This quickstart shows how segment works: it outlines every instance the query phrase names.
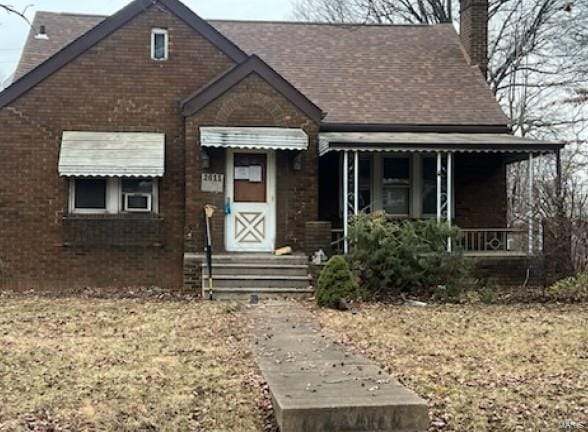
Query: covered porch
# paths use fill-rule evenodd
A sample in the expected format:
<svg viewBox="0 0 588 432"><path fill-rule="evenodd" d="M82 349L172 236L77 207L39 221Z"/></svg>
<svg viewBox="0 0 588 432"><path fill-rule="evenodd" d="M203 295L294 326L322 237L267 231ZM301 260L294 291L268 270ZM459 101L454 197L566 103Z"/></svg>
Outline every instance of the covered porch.
<svg viewBox="0 0 588 432"><path fill-rule="evenodd" d="M467 255L477 257L532 257L542 252L542 227L533 219L533 169L536 158L559 150L561 145L554 142L540 141L516 137L509 134L481 133L385 132L326 132L320 134L319 152L321 156L320 175L320 218L331 221L333 228L332 243L334 250L340 253L348 253L348 228L353 216L361 212L384 211L390 218L405 219L417 219L428 218L458 226L462 232L459 240L447 242L448 253L457 247ZM528 217L526 223L513 226L508 223L506 170L508 163L528 160Z"/></svg>

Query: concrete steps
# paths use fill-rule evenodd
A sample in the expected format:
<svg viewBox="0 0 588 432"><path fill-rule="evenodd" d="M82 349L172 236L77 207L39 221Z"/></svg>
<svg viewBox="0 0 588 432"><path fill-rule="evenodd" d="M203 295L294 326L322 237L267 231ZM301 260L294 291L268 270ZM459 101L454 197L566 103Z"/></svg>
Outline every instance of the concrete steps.
<svg viewBox="0 0 588 432"><path fill-rule="evenodd" d="M226 299L249 300L252 295L256 295L259 299L286 297L307 297L313 294L312 279L309 273L308 258L304 255L292 255L280 257L269 254L222 254L213 256L213 299L226 300ZM205 256L200 256L201 268L202 292L204 298L209 298L208 273Z"/></svg>

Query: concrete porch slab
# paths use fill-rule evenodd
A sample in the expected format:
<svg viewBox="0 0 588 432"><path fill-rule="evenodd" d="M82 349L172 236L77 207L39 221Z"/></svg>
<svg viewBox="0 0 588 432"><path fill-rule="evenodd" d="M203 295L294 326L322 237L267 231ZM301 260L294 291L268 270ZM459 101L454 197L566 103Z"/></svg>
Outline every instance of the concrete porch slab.
<svg viewBox="0 0 588 432"><path fill-rule="evenodd" d="M350 352L330 338L320 328L309 311L296 302L277 302L247 307L247 315L251 320L254 333L256 359L272 393L275 414L281 432L312 432L327 431L350 432L382 432L386 431L413 432L426 431L429 425L427 403L411 391L405 388L370 360Z"/></svg>

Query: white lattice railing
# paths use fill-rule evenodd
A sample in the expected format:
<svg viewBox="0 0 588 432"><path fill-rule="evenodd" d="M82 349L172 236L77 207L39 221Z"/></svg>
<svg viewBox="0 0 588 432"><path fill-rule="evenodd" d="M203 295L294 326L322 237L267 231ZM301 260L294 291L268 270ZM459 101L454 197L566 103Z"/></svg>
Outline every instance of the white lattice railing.
<svg viewBox="0 0 588 432"><path fill-rule="evenodd" d="M494 228L492 229L461 229L461 235L458 241L458 246L467 254L518 254L523 255L528 253L528 233L526 229L503 228Z"/></svg>
<svg viewBox="0 0 588 432"><path fill-rule="evenodd" d="M528 252L528 231L525 229L501 228L481 229L460 229L461 234L456 241L458 248L468 255L526 255ZM332 245L334 253L343 253L343 244L344 234L343 229L332 229Z"/></svg>

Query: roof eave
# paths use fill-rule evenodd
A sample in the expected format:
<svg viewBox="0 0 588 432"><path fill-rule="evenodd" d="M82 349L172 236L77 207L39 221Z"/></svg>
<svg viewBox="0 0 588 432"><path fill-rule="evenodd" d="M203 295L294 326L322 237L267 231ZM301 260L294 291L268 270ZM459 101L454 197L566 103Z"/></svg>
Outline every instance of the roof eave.
<svg viewBox="0 0 588 432"><path fill-rule="evenodd" d="M389 147L409 149L425 149L434 148L446 150L453 150L457 151L461 150L472 151L491 151L528 152L555 151L560 150L566 145L562 143L548 142L539 141L534 144L528 143L514 144L488 143L481 144L475 143L469 143L465 145L449 144L445 144L433 145L429 143L424 144L418 143L400 143L372 142L362 144L366 149L371 148L378 148L385 149ZM333 141L329 143L330 148L334 150L342 150L348 148L354 148L358 147L357 143Z"/></svg>
<svg viewBox="0 0 588 432"><path fill-rule="evenodd" d="M320 132L426 132L449 133L512 133L512 128L507 124L450 124L446 123L430 124L406 124L384 123L357 123L321 122L320 127Z"/></svg>

